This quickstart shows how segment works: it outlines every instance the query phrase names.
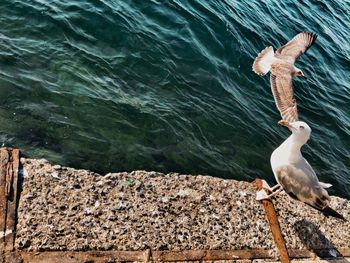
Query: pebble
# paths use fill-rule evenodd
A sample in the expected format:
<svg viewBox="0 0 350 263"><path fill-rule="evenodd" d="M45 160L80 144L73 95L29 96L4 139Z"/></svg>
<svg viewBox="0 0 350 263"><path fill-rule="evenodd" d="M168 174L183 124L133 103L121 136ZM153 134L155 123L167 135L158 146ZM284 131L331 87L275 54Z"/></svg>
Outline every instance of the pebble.
<svg viewBox="0 0 350 263"><path fill-rule="evenodd" d="M55 170L60 170L62 168L61 165L54 165L51 167Z"/></svg>
<svg viewBox="0 0 350 263"><path fill-rule="evenodd" d="M60 179L59 174L57 171L55 171L51 173L51 176L56 179Z"/></svg>

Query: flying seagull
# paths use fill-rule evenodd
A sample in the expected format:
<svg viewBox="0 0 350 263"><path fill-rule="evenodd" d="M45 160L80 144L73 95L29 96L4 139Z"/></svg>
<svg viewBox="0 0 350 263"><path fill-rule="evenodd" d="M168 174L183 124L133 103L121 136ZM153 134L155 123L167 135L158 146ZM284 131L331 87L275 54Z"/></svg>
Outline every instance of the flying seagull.
<svg viewBox="0 0 350 263"><path fill-rule="evenodd" d="M300 151L301 147L310 139L311 129L307 123L301 121L289 122L285 120L281 120L278 124L288 127L293 133L271 154L271 166L277 182L279 183L271 189L265 181L262 186L271 192L271 194L267 195L265 190L263 189L257 193L257 200L269 198L283 190L291 197L305 203L322 212L327 216L331 216L346 220L343 216L328 206L329 204L330 198L325 188L329 188L332 184L321 183L318 179L313 169L308 162L302 155Z"/></svg>
<svg viewBox="0 0 350 263"><path fill-rule="evenodd" d="M269 46L259 53L253 64L253 71L259 75L264 75L271 71L270 78L271 87L276 105L283 119L292 122L298 121L298 115L297 106L294 98L292 80L293 76L301 76L305 77L303 71L296 67L294 65L295 60L302 54L306 52L311 45L315 42L317 35L313 33L305 32L304 32L298 34L285 45L279 48L274 52L273 47Z"/></svg>

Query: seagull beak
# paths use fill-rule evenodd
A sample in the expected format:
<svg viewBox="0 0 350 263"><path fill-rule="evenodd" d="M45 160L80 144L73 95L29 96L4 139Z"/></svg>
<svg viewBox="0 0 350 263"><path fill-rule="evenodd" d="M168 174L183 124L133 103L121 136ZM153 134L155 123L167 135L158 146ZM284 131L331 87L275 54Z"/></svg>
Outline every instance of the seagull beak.
<svg viewBox="0 0 350 263"><path fill-rule="evenodd" d="M307 79L307 77L303 74L305 73L301 72L301 76Z"/></svg>
<svg viewBox="0 0 350 263"><path fill-rule="evenodd" d="M290 128L290 129L293 128L289 122L285 120L281 120L277 123L280 125Z"/></svg>

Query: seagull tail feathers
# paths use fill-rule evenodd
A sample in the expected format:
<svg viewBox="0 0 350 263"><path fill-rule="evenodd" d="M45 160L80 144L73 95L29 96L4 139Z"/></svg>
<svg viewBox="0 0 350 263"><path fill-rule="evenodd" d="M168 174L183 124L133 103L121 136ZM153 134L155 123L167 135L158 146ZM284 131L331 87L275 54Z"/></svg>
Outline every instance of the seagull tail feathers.
<svg viewBox="0 0 350 263"><path fill-rule="evenodd" d="M273 64L274 58L274 52L273 47L270 46L261 51L256 58L253 64L253 66L252 68L255 73L259 75L264 75L268 73L270 70L272 62Z"/></svg>
<svg viewBox="0 0 350 263"><path fill-rule="evenodd" d="M326 189L332 187L332 184L321 182L318 183L320 184L322 188Z"/></svg>
<svg viewBox="0 0 350 263"><path fill-rule="evenodd" d="M328 206L324 208L325 209L320 210L326 217L330 216L333 217L346 221L346 220L343 215L340 214Z"/></svg>

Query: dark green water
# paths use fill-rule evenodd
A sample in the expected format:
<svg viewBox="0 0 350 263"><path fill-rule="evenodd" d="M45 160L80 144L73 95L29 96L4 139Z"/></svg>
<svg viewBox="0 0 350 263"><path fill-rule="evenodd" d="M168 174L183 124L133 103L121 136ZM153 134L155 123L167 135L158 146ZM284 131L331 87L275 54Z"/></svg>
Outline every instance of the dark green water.
<svg viewBox="0 0 350 263"><path fill-rule="evenodd" d="M311 139L304 149L304 154L316 171L320 180L334 184L331 193L350 198L349 168L350 162L349 143L350 127L349 104L349 1L229 1L174 1L40 0L17 1L11 0L0 0L0 141L3 145L20 147L26 156L46 158L53 162L100 172L120 171L140 169L210 175L245 180L261 177L274 181L269 161L271 152L289 135L289 131L277 125L280 118L273 101L268 77L259 77L252 72L251 65L256 55L268 45L279 47L300 31L312 31L320 36L308 52L298 60L297 66L303 69L308 78L293 81L301 119L309 123L313 130Z"/></svg>

